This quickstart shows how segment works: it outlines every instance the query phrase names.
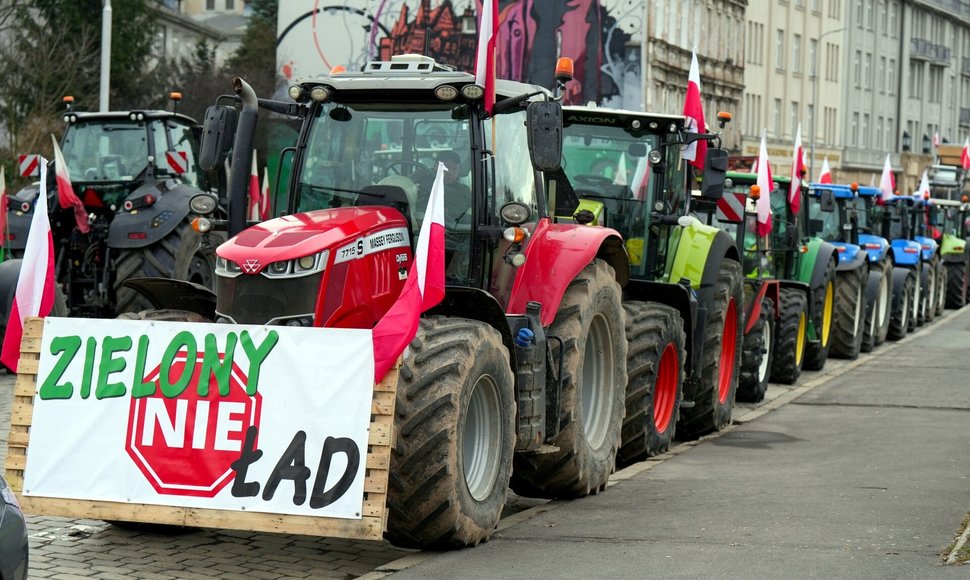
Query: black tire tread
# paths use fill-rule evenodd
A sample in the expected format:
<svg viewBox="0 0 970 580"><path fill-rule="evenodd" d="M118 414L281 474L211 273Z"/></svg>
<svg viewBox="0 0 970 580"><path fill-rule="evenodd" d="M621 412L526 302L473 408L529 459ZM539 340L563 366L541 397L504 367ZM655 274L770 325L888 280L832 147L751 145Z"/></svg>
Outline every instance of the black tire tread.
<svg viewBox="0 0 970 580"><path fill-rule="evenodd" d="M890 327L887 336L888 340L896 341L902 339L909 330L909 320L911 317L911 303L913 299L915 271L910 271L907 275L902 291L902 295L901 302L898 308L894 308L890 314Z"/></svg>
<svg viewBox="0 0 970 580"><path fill-rule="evenodd" d="M771 381L784 384L795 384L800 376L804 361L805 353L803 348L801 360L798 360L796 349L798 339L799 325L802 315L807 316L807 294L796 288L781 288L780 293L780 314L775 335L775 351L771 369ZM807 317L805 331L807 334ZM807 346L807 335L804 339Z"/></svg>
<svg viewBox="0 0 970 580"><path fill-rule="evenodd" d="M803 368L807 370L822 370L827 360L832 340L832 328L829 334L828 343L822 344L822 322L824 310L826 287L830 280L834 285L835 277L835 261L830 259L823 277L822 284L811 290L811 305L810 312L813 317L813 322L816 330L819 335L819 341L806 343L806 352ZM833 287L833 301L835 295ZM835 316L833 311L833 324Z"/></svg>
<svg viewBox="0 0 970 580"><path fill-rule="evenodd" d="M855 270L837 273L835 289L835 300L832 326L831 345L828 354L833 357L853 360L858 357L863 337L865 318L865 282L867 270L864 266Z"/></svg>
<svg viewBox="0 0 970 580"><path fill-rule="evenodd" d="M952 262L946 263L947 276L946 293L946 308L955 309L961 308L966 304L968 288L968 272L970 272L970 262L966 260L958 263Z"/></svg>
<svg viewBox="0 0 970 580"><path fill-rule="evenodd" d="M748 333L744 337L742 343L742 351L736 400L742 402L757 403L764 399L770 377L771 362L774 354L774 344L764 344L765 327L769 329L768 335L769 340L773 341L774 311L774 303L771 299L766 297L762 302L759 318ZM768 371L762 381L758 375L760 367L766 356L768 360Z"/></svg>

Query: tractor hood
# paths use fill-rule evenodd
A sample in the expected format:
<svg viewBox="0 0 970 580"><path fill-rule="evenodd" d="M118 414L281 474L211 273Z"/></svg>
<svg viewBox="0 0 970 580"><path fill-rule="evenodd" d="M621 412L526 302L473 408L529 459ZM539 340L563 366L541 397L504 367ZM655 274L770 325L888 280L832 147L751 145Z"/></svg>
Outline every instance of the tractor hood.
<svg viewBox="0 0 970 580"><path fill-rule="evenodd" d="M867 251L870 263L879 263L888 252L889 248L889 244L887 240L881 237L870 234L859 233L859 244Z"/></svg>
<svg viewBox="0 0 970 580"><path fill-rule="evenodd" d="M218 257L233 264L226 264L230 270L248 275L262 274L270 264L289 261L331 250L328 262L332 264L359 258L372 252L393 247L410 247L408 224L403 215L394 208L380 206L369 206L319 210L279 217L248 228L216 249Z"/></svg>

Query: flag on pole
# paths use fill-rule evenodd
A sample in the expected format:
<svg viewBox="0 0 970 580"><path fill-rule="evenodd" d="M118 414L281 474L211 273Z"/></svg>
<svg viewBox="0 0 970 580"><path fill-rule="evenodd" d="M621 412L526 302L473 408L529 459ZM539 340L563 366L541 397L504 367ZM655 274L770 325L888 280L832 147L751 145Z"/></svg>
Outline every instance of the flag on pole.
<svg viewBox="0 0 970 580"><path fill-rule="evenodd" d="M407 279L398 298L388 311L377 323L372 331L375 362L375 382L381 380L416 334L419 327L420 314L439 303L444 297L445 289L444 246L444 191L443 180L444 164L439 162L437 172L417 241L414 257Z"/></svg>
<svg viewBox="0 0 970 580"><path fill-rule="evenodd" d="M805 173L804 156L804 152L802 147L801 130L800 122L797 129L794 146L793 159L791 171L789 192L788 197L789 204L793 212L797 214L800 206L801 194L800 188L802 177Z"/></svg>
<svg viewBox="0 0 970 580"><path fill-rule="evenodd" d="M940 138L939 133L940 132L936 131L933 136L932 143L934 148L938 148L940 144Z"/></svg>
<svg viewBox="0 0 970 580"><path fill-rule="evenodd" d="M832 175L829 163L827 156L824 156L823 163L821 168L821 172L819 176L818 182L824 184L828 183L829 184L833 183Z"/></svg>
<svg viewBox="0 0 970 580"><path fill-rule="evenodd" d="M260 197L260 209L261 219L265 221L269 219L271 214L270 199L269 174L268 169L269 168L264 166L264 169L262 185Z"/></svg>
<svg viewBox="0 0 970 580"><path fill-rule="evenodd" d="M930 188L928 176L928 172L925 168L922 174L920 183L919 187L917 191L917 196L924 199L930 197Z"/></svg>
<svg viewBox="0 0 970 580"><path fill-rule="evenodd" d="M485 110L491 114L495 99L495 48L498 31L498 0L483 0L482 11L479 26L479 34L476 58L475 77L475 83L485 89L484 99Z"/></svg>
<svg viewBox="0 0 970 580"><path fill-rule="evenodd" d="M59 204L62 209L73 208L77 228L82 233L88 233L90 229L87 212L82 202L74 192L66 162L56 139L51 135L54 147L56 178ZM42 188L39 196L46 196L46 190Z"/></svg>
<svg viewBox="0 0 970 580"><path fill-rule="evenodd" d="M696 52L692 52L686 96L684 105L683 114L686 118L688 132L698 133L707 131L703 110L700 89L700 80L699 69ZM688 160L696 168L703 170L707 149L707 141L699 140L687 146L682 153L682 157Z"/></svg>
<svg viewBox="0 0 970 580"><path fill-rule="evenodd" d="M5 251L7 244L8 233L7 228L7 214L8 202L7 189L5 175L5 167L0 164L0 262L5 258Z"/></svg>
<svg viewBox="0 0 970 580"><path fill-rule="evenodd" d="M254 148L251 165L251 172L249 182L247 219L250 221L261 221L261 213L260 186L257 163L257 154Z"/></svg>
<svg viewBox="0 0 970 580"><path fill-rule="evenodd" d="M639 158L634 174L631 187L634 198L640 201L646 200L645 194L649 181L649 168L647 156L643 156Z"/></svg>
<svg viewBox="0 0 970 580"><path fill-rule="evenodd" d="M880 199L883 201L887 201L893 198L895 194L896 185L891 165L890 154L886 155L883 171L880 179L879 186L881 192Z"/></svg>
<svg viewBox="0 0 970 580"><path fill-rule="evenodd" d="M757 213L757 232L759 236L765 236L771 231L772 227L770 200L770 193L772 189L773 180L770 167L766 144L766 131L763 131L758 160L758 165L757 184L760 189L760 193L759 198L756 203Z"/></svg>
<svg viewBox="0 0 970 580"><path fill-rule="evenodd" d="M965 171L970 169L970 136L968 136L965 141L963 148L961 152L961 163L962 167Z"/></svg>
<svg viewBox="0 0 970 580"><path fill-rule="evenodd" d="M40 190L29 228L23 260L0 354L0 363L17 373L24 322L27 317L46 316L52 311L55 299L54 254L52 236L47 207L47 161L42 159L40 166Z"/></svg>
<svg viewBox="0 0 970 580"><path fill-rule="evenodd" d="M625 152L621 152L621 154L615 173L613 181L613 185L624 186L628 185Z"/></svg>

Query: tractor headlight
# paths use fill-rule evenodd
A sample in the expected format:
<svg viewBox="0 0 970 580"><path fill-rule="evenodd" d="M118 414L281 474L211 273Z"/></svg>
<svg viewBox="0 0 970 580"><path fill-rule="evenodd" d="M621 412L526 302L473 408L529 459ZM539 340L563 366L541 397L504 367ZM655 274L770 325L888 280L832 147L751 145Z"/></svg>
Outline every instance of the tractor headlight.
<svg viewBox="0 0 970 580"><path fill-rule="evenodd" d="M267 270L269 274L276 276L282 276L288 273L290 268L290 262L286 261L277 261L279 262L274 262L269 265Z"/></svg>
<svg viewBox="0 0 970 580"><path fill-rule="evenodd" d="M280 261L271 263L262 273L264 276L272 278L296 278L306 276L320 272L324 269L327 261L328 251L324 251L319 253L305 256L291 260Z"/></svg>
<svg viewBox="0 0 970 580"><path fill-rule="evenodd" d="M216 199L212 196L207 194L199 194L191 198L189 206L192 212L201 215L207 215L211 213L216 209L217 203Z"/></svg>
<svg viewBox="0 0 970 580"><path fill-rule="evenodd" d="M239 276L242 272L241 267L236 263L230 260L228 260L220 256L216 256L216 267L215 272L217 276L232 278Z"/></svg>

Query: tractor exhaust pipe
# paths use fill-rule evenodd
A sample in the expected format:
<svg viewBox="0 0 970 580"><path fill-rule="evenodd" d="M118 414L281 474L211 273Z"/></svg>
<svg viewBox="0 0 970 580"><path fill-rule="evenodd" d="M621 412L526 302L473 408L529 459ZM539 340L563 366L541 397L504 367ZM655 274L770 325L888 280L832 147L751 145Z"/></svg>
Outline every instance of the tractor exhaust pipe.
<svg viewBox="0 0 970 580"><path fill-rule="evenodd" d="M251 169L255 132L258 116L258 100L253 88L240 77L233 77L234 92L239 96L243 106L240 113L234 140L229 181L229 212L228 235L232 238L246 228L247 219L249 174Z"/></svg>

